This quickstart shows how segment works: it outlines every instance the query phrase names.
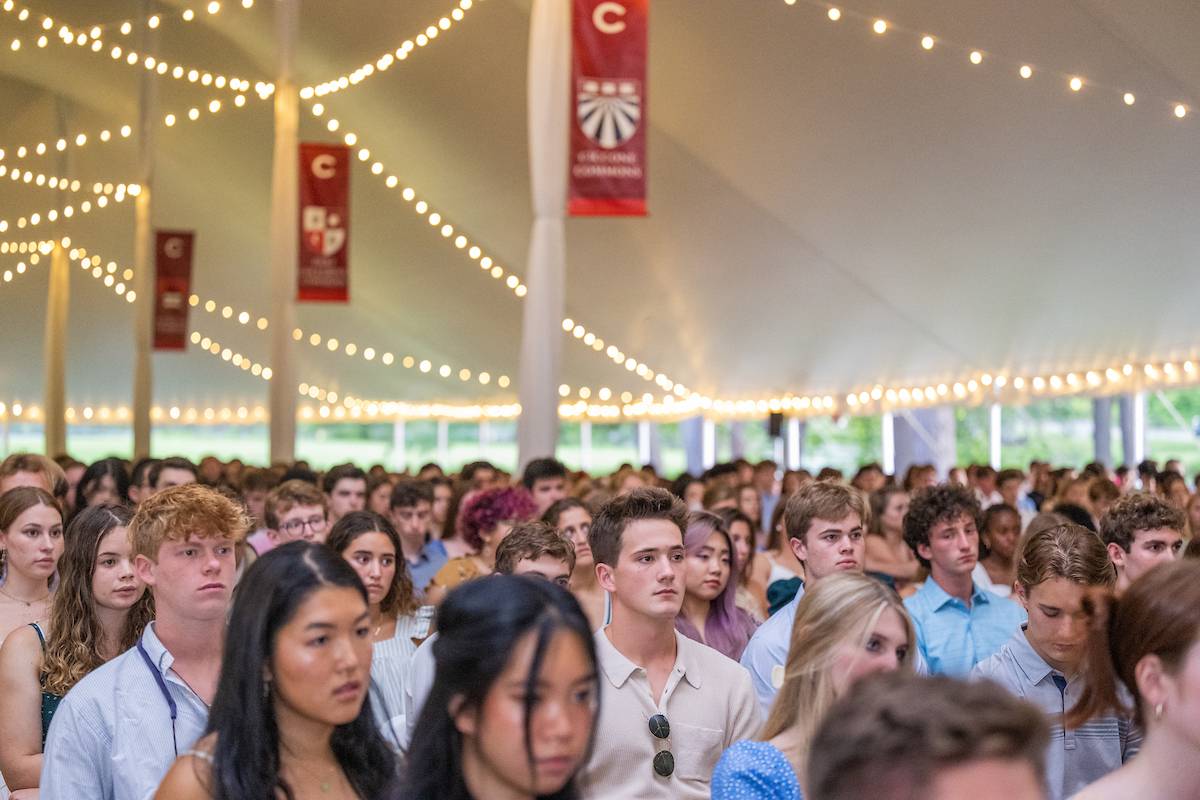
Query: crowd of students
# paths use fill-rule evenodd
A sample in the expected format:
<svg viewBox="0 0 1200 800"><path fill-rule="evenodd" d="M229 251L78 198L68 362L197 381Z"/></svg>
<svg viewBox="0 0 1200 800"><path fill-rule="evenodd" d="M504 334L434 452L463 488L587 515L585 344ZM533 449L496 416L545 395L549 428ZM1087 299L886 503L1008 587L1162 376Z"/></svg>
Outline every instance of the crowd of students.
<svg viewBox="0 0 1200 800"><path fill-rule="evenodd" d="M0 775L13 800L185 798L463 798L716 798L720 800L820 800L938 798L1200 798L1200 558L1200 504L1175 463L1112 472L1095 463L1080 470L956 468L943 481L925 464L894 477L868 464L848 480L836 470L782 472L773 462L724 464L668 483L648 467L593 478L546 457L529 462L518 479L483 461L449 475L431 463L412 475L344 464L318 474L303 462L261 469L215 459L77 462L19 453L0 462Z"/></svg>

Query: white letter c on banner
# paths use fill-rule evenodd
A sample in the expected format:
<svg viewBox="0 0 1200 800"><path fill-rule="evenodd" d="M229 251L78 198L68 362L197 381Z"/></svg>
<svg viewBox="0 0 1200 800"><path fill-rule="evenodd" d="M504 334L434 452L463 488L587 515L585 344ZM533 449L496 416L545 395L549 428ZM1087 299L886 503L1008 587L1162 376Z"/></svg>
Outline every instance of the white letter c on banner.
<svg viewBox="0 0 1200 800"><path fill-rule="evenodd" d="M607 19L608 16L623 17L626 13L627 9L619 3L608 0L598 4L594 10L592 18L594 26L601 32L610 35L619 33L625 30L627 24L620 19L614 20Z"/></svg>
<svg viewBox="0 0 1200 800"><path fill-rule="evenodd" d="M312 162L311 167L313 175L322 179L328 179L333 177L336 173L335 166L337 161L335 156L328 154L323 154L315 157Z"/></svg>

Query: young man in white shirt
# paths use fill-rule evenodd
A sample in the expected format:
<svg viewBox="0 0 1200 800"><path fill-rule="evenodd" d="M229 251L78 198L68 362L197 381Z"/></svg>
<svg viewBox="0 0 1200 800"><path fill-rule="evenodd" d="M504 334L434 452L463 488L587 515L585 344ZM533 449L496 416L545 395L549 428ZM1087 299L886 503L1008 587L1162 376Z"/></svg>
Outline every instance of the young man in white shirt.
<svg viewBox="0 0 1200 800"><path fill-rule="evenodd" d="M756 734L761 718L748 674L732 660L675 632L674 622L683 602L685 568L684 533L688 513L682 501L663 489L636 489L605 504L594 519L588 535L599 583L612 597L612 622L595 635L602 687L597 731L591 758L579 778L584 791L598 797L708 799L711 773L725 747Z"/></svg>
<svg viewBox="0 0 1200 800"><path fill-rule="evenodd" d="M142 502L129 526L137 573L154 597L157 618L146 629L137 645L87 675L68 692L57 709L45 744L40 789L41 800L142 800L152 795L178 755L187 751L203 733L220 674L226 621L234 585L235 547L250 525L243 511L229 499L206 486L191 484L167 488Z"/></svg>
<svg viewBox="0 0 1200 800"><path fill-rule="evenodd" d="M1115 593L1121 595L1135 579L1156 565L1172 561L1181 554L1186 520L1185 513L1158 496L1136 491L1116 501L1101 520L1100 533L1117 574Z"/></svg>
<svg viewBox="0 0 1200 800"><path fill-rule="evenodd" d="M865 527L868 521L869 509L864 497L858 490L837 482L821 481L812 483L790 497L784 511L784 522L791 549L804 566L804 584L793 599L769 618L754 634L743 653L741 663L749 672L765 719L782 681L782 673L787 659L796 609L807 587L825 576L845 571L863 572L865 556Z"/></svg>

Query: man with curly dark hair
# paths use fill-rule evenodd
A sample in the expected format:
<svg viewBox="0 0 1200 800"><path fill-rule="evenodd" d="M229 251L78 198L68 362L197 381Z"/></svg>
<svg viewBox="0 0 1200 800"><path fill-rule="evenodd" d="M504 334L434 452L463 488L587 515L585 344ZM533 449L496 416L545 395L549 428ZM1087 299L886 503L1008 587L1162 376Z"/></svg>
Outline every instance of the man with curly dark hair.
<svg viewBox="0 0 1200 800"><path fill-rule="evenodd" d="M919 590L904 601L917 631L919 652L929 672L964 677L975 664L996 652L1025 620L1026 615L1018 604L984 590L973 581L972 573L978 561L979 539L977 524L979 505L970 488L952 484L942 484L919 491L914 497L903 523L904 538L922 564L930 569L930 576Z"/></svg>
<svg viewBox="0 0 1200 800"><path fill-rule="evenodd" d="M1101 520L1100 533L1117 574L1116 592L1119 596L1139 576L1158 564L1174 560L1182 551L1186 517L1185 512L1160 497L1145 492L1135 492L1115 501Z"/></svg>

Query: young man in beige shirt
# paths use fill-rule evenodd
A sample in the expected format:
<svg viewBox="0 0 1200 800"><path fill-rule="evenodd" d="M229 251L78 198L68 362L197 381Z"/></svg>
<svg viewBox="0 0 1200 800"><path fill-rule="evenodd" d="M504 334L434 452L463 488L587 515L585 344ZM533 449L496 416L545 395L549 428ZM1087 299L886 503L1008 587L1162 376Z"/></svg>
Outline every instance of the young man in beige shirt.
<svg viewBox="0 0 1200 800"><path fill-rule="evenodd" d="M711 774L723 750L736 741L754 736L762 720L748 674L741 666L712 649L678 634L673 625L683 601L685 571L683 537L686 524L686 506L671 494L661 489L637 489L606 504L594 519L589 535L599 583L612 597L612 622L595 635L601 675L601 705L593 754L579 780L586 798L643 798L708 798Z"/></svg>

